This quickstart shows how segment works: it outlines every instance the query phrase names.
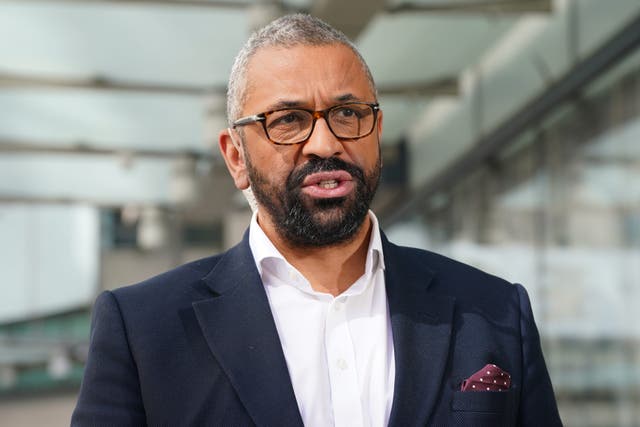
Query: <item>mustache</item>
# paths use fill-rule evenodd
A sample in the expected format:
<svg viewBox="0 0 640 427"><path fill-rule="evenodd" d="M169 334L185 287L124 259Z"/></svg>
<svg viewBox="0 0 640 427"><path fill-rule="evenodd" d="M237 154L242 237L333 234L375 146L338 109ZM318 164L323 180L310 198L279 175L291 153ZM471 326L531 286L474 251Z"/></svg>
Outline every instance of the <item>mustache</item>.
<svg viewBox="0 0 640 427"><path fill-rule="evenodd" d="M336 157L332 157L328 158L312 158L298 168L293 170L287 179L287 190L292 191L300 187L307 176L314 173L339 170L343 170L347 172L356 180L362 183L365 181L364 171L360 168L354 165Z"/></svg>

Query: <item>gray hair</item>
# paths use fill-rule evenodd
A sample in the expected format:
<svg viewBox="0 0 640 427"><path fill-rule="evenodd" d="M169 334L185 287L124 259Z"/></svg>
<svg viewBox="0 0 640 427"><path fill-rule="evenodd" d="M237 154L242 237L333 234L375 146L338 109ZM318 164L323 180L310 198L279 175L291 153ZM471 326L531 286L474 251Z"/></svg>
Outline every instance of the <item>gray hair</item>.
<svg viewBox="0 0 640 427"><path fill-rule="evenodd" d="M247 83L247 69L250 60L259 49L267 47L290 47L302 45L315 46L334 44L341 44L351 49L359 60L366 75L372 90L375 94L375 84L368 66L355 46L344 34L318 18L305 14L290 14L277 19L251 35L236 57L230 73L227 94L227 117L230 125L239 118L243 105L246 100Z"/></svg>

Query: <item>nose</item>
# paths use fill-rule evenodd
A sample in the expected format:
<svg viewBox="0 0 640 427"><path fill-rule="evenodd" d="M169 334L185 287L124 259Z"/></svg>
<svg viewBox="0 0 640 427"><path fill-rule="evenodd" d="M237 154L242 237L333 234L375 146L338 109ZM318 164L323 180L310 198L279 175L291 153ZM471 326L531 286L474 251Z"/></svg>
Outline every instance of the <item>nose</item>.
<svg viewBox="0 0 640 427"><path fill-rule="evenodd" d="M342 154L343 150L342 142L335 136L329 128L325 118L318 118L313 129L312 133L306 142L303 143L302 152L305 156L316 156L322 158L328 158Z"/></svg>

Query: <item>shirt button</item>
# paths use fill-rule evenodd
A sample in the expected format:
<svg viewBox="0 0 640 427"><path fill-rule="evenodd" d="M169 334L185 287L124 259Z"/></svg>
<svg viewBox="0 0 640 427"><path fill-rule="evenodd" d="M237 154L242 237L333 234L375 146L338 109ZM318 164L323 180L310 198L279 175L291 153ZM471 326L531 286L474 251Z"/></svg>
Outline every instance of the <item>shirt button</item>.
<svg viewBox="0 0 640 427"><path fill-rule="evenodd" d="M333 307L334 311L340 311L345 308L346 300L343 298L341 298L333 301Z"/></svg>
<svg viewBox="0 0 640 427"><path fill-rule="evenodd" d="M337 365L340 370L344 370L348 369L348 363L343 359L341 358L337 360Z"/></svg>

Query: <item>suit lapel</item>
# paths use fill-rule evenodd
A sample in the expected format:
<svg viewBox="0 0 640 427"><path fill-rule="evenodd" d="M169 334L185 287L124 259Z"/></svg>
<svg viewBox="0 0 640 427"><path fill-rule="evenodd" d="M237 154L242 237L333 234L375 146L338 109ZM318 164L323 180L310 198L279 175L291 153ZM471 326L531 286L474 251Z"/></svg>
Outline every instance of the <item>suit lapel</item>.
<svg viewBox="0 0 640 427"><path fill-rule="evenodd" d="M243 404L257 425L282 425L303 426L280 342L265 292L258 273L245 235L243 242L228 252L203 280L218 296L192 304L209 347L233 386ZM421 263L402 254L399 248L389 243L383 234L383 243L386 271L385 276L394 345L396 368L394 395L389 426L425 425L436 403L444 374L451 338L454 298L427 291L435 273Z"/></svg>
<svg viewBox="0 0 640 427"><path fill-rule="evenodd" d="M399 248L391 244L383 236L383 241L386 270L386 284L393 337L396 366L394 394L389 426L425 425L437 401L446 366L451 338L454 297L428 292L429 285L435 274L425 266L422 258L402 256Z"/></svg>
<svg viewBox="0 0 640 427"><path fill-rule="evenodd" d="M267 298L249 247L247 233L242 243L229 251L203 280L219 296L192 304L209 347L233 386L246 409L257 425L280 425L303 426L280 342Z"/></svg>

